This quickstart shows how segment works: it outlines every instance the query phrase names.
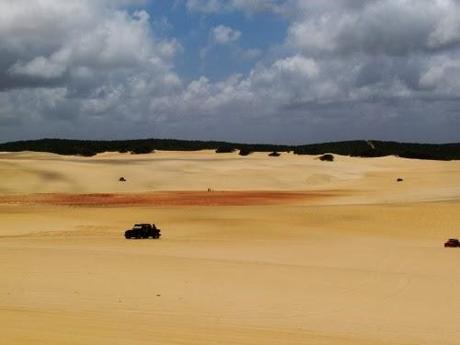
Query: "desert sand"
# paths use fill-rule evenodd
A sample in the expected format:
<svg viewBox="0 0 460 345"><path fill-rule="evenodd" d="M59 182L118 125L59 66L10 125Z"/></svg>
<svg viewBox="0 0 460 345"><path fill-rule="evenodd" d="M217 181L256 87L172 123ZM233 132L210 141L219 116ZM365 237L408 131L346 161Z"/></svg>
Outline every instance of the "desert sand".
<svg viewBox="0 0 460 345"><path fill-rule="evenodd" d="M42 153L0 153L0 345L115 344L252 344L371 345L460 344L460 248L443 248L443 242L449 237L460 237L460 162L446 162L411 160L390 157L365 159L336 156L335 162L322 162L315 157L284 154L276 159L260 153L245 157L202 151L198 152L160 152L144 155L105 153L90 158L68 157ZM155 222L164 235L160 240L125 240L122 235L124 230L138 222ZM118 182L123 175L128 181Z"/></svg>

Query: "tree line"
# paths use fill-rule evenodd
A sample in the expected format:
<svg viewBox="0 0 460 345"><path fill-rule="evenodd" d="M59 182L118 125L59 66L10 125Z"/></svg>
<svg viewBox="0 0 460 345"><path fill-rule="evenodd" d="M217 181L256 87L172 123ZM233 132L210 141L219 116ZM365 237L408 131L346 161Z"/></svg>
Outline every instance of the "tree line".
<svg viewBox="0 0 460 345"><path fill-rule="evenodd" d="M302 145L296 146L282 145L233 143L217 141L197 141L166 139L149 139L104 141L82 140L52 139L40 139L42 140L19 141L0 144L0 151L7 152L33 151L38 152L46 152L64 155L92 156L104 152L114 152L138 154L151 153L156 150L169 151L184 151L213 150L217 153L239 152L240 155L245 156L255 152L269 152L273 153L292 152L299 155L319 155L327 153L361 157L379 157L392 155L406 158L440 160L460 160L460 143L446 144L423 144L382 141L349 141Z"/></svg>

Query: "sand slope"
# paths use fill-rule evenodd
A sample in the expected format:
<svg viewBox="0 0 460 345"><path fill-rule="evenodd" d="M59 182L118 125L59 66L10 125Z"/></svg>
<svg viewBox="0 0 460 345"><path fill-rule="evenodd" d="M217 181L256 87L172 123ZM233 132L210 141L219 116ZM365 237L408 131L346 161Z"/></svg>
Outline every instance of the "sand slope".
<svg viewBox="0 0 460 345"><path fill-rule="evenodd" d="M65 158L43 153L0 154L0 273L0 323L2 327L1 344L372 344L460 344L460 302L458 298L460 283L460 249L444 249L441 244L447 237L460 236L459 163L403 160L395 158L363 159L340 157L333 163L320 162L312 157L283 156L278 159L259 154L243 158L236 155L216 155L210 152L170 153L138 156L107 154L92 158ZM133 223L154 221L163 229L164 237L158 241L126 241L121 236L122 230ZM121 197L149 195L146 203L109 203L99 192ZM90 193L98 202L60 203L55 201ZM118 175L126 176L129 183L119 184ZM239 203L227 203L231 192L233 196ZM406 179L402 184L394 181L399 175ZM208 194L208 186L220 191Z"/></svg>

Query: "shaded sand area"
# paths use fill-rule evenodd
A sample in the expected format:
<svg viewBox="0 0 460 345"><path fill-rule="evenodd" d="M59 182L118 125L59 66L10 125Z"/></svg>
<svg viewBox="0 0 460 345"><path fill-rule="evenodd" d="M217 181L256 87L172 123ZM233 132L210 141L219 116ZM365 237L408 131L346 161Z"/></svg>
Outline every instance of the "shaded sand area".
<svg viewBox="0 0 460 345"><path fill-rule="evenodd" d="M261 153L242 158L234 154L219 155L205 152L164 152L148 155L105 154L90 158L68 157L34 153L0 154L0 344L309 344L359 345L460 344L460 249L443 249L442 244L448 237L460 237L460 162L441 162L408 160L391 157L371 159L340 157L334 162L321 162L314 157L287 155L272 159ZM124 240L121 231L137 222L154 222L164 231L162 240ZM120 176L125 176L128 182L118 182Z"/></svg>

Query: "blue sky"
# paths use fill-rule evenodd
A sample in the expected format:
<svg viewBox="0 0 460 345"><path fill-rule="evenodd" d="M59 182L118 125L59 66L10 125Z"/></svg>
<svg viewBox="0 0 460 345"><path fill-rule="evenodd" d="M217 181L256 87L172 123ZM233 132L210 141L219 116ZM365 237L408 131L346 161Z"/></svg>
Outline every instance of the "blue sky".
<svg viewBox="0 0 460 345"><path fill-rule="evenodd" d="M176 68L185 79L192 80L198 78L202 75L206 75L211 80L223 79L234 73L248 73L258 58L273 54L270 50L278 44L282 44L289 23L284 18L269 12L248 14L240 11L227 11L220 13L202 13L188 10L184 1L149 1L146 6L137 6L129 9L133 11L143 9L151 13L153 30L159 35L165 38L176 39L184 49L187 54L179 54L176 58ZM240 38L235 42L223 45L213 44L211 35L212 29L220 25L242 32ZM244 56L248 52L254 51L254 56ZM207 49L207 54L203 55L202 50ZM259 51L257 55L255 50Z"/></svg>
<svg viewBox="0 0 460 345"><path fill-rule="evenodd" d="M0 0L0 137L2 141L51 137L97 139L143 138L150 137L297 144L330 141L365 139L423 142L460 142L460 3L456 0L179 0L172 1L140 0Z"/></svg>

